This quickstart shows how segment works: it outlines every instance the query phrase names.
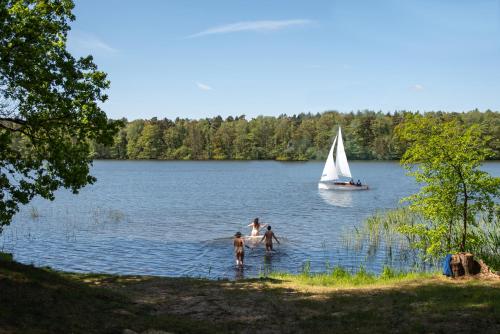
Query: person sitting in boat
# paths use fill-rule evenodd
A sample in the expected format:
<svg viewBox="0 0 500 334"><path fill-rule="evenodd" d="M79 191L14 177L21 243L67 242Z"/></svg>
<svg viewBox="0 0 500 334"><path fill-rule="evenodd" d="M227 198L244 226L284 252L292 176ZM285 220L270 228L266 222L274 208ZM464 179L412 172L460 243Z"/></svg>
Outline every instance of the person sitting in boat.
<svg viewBox="0 0 500 334"><path fill-rule="evenodd" d="M350 185L355 185L355 184L352 178L351 178L349 182Z"/></svg>
<svg viewBox="0 0 500 334"><path fill-rule="evenodd" d="M259 222L259 218L255 218L251 224L247 225L252 227L251 236L258 236L261 229L267 226L267 224L261 225Z"/></svg>
<svg viewBox="0 0 500 334"><path fill-rule="evenodd" d="M358 178L357 184L356 182L356 186L362 186L362 184L360 180Z"/></svg>

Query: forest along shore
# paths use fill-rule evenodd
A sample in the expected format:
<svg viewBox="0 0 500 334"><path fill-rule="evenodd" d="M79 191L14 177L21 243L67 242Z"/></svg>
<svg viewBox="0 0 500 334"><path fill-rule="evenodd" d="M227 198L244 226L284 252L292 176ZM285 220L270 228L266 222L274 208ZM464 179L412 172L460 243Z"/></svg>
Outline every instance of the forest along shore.
<svg viewBox="0 0 500 334"><path fill-rule="evenodd" d="M273 116L264 116L248 119L244 115L224 118L220 116L201 119L176 118L175 120L154 118L147 120L140 119L131 121L124 119L111 147L93 143L93 157L97 159L133 159L184 160L289 160L293 161L312 160L325 160L333 138L332 131L341 124L344 134L346 154L350 160L399 160L406 149L407 144L395 136L395 129L409 117L418 113L407 111L398 111L391 113L385 113L365 110L351 113L340 113L336 111L328 111L323 113ZM444 121L457 120L468 127L474 124L482 124L483 136L498 138L498 123L500 119L500 113L488 110L484 112L473 110L462 113L426 112L425 114ZM497 141L491 141L490 147L495 153L493 159L500 160L500 148Z"/></svg>
<svg viewBox="0 0 500 334"><path fill-rule="evenodd" d="M492 277L455 280L429 274L425 277L408 277L395 280L380 280L370 283L334 285L308 284L298 276L235 281L153 277L63 273L0 259L0 332L46 333L59 332L90 333L112 332L125 333L146 333L154 329L169 332L198 333L253 332L264 331L270 333L296 332L337 333L357 331L363 333L398 331L405 332L465 332L500 333L500 279Z"/></svg>

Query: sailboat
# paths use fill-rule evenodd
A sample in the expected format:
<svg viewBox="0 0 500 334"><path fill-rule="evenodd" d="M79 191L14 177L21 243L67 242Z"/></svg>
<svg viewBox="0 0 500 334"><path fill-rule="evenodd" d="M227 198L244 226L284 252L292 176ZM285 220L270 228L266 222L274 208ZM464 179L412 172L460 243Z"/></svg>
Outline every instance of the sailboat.
<svg viewBox="0 0 500 334"><path fill-rule="evenodd" d="M338 134L335 138L329 152L323 171L322 175L318 184L318 189L339 190L367 190L369 185L352 182L352 177L347 159L344 148L340 125ZM333 156L336 144L336 162ZM343 181L343 178L347 178L351 181Z"/></svg>

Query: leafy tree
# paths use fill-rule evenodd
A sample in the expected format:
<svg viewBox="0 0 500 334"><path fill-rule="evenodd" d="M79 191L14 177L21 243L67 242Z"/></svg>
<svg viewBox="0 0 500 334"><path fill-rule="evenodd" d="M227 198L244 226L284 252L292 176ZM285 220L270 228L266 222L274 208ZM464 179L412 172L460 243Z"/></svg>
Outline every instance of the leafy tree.
<svg viewBox="0 0 500 334"><path fill-rule="evenodd" d="M136 120L127 124L126 130L127 134L127 156L131 159L138 159L141 152L142 148L138 143L142 133L145 123L143 120Z"/></svg>
<svg viewBox="0 0 500 334"><path fill-rule="evenodd" d="M177 119L174 123L168 122L167 127L164 131L163 136L163 140L166 147L164 158L167 159L183 159L185 154L182 152L186 150L184 150L182 145L186 135L186 130L183 125L184 121Z"/></svg>
<svg viewBox="0 0 500 334"><path fill-rule="evenodd" d="M70 29L69 22L75 19L72 13L73 2L68 0L0 0L0 226L7 224L18 210L18 205L28 203L36 194L48 199L54 199L54 191L60 187L70 188L74 193L87 184L94 182L95 178L89 175L89 167L91 163L89 139L101 144L111 144L117 126L117 122L110 122L99 104L107 100L104 90L110 85L104 72L98 71L91 56L75 59L66 49L67 34ZM17 135L23 137L22 150L12 144Z"/></svg>
<svg viewBox="0 0 500 334"><path fill-rule="evenodd" d="M183 145L187 147L189 154L183 158L189 159L193 159L197 160L206 158L204 150L205 144L203 126L204 121L202 120L198 122L187 123L187 134L185 139Z"/></svg>
<svg viewBox="0 0 500 334"><path fill-rule="evenodd" d="M215 132L213 139L213 159L221 160L222 159L229 159L233 158L232 153L232 147L235 137L234 122L223 122Z"/></svg>
<svg viewBox="0 0 500 334"><path fill-rule="evenodd" d="M327 158L326 157L332 144L334 136L334 132L337 133L335 127L338 126L338 113L334 112L326 112L321 115L316 122L317 133L315 139L316 144L319 152L317 154L318 158L323 160Z"/></svg>
<svg viewBox="0 0 500 334"><path fill-rule="evenodd" d="M274 138L274 149L272 154L276 159L281 160L291 160L292 158L287 149L288 149L291 140L291 136L292 128L290 124L290 120L286 117L282 117L277 120L275 129Z"/></svg>
<svg viewBox="0 0 500 334"><path fill-rule="evenodd" d="M111 148L111 157L109 158L118 159L127 159L127 135L126 128L122 127L115 136L114 139L114 144ZM126 119L123 119L122 122L126 124Z"/></svg>
<svg viewBox="0 0 500 334"><path fill-rule="evenodd" d="M137 146L141 148L141 149L137 156L140 159L157 159L163 155L164 148L162 134L162 130L160 126L156 120L152 121L146 122L140 136L137 141Z"/></svg>
<svg viewBox="0 0 500 334"><path fill-rule="evenodd" d="M251 159L251 147L252 143L249 136L249 126L247 120L243 117L235 121L235 131L234 152L234 158L240 160L244 160Z"/></svg>
<svg viewBox="0 0 500 334"><path fill-rule="evenodd" d="M251 158L254 159L270 159L269 154L272 150L273 143L272 141L272 137L274 133L274 117L269 117L259 116L249 122L250 126L250 132L248 137L252 144L252 149L253 147Z"/></svg>
<svg viewBox="0 0 500 334"><path fill-rule="evenodd" d="M500 178L494 177L479 169L483 161L493 153L488 147L490 137L482 135L481 127L477 124L467 127L456 119L442 121L438 115L415 116L408 118L397 127L398 136L409 145L401 160L402 164L416 180L423 185L419 192L405 199L410 202L410 209L423 215L429 222L404 227L402 232L419 235L428 242L426 251L431 254L438 254L448 251L464 251L473 249L474 235L470 229L477 226L479 215L487 213L490 223L494 214L495 199L500 193Z"/></svg>

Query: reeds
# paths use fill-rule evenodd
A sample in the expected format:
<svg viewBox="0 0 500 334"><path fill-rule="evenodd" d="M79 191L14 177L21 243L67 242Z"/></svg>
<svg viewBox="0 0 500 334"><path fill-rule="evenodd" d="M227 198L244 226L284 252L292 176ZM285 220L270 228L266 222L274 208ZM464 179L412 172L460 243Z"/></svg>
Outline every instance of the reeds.
<svg viewBox="0 0 500 334"><path fill-rule="evenodd" d="M433 223L424 219L420 214L410 211L407 207L377 213L367 219L361 227L355 227L343 236L343 245L348 250L364 254L368 260L381 252L385 257L385 263L396 261L414 270L427 270L439 264L447 253L454 253L458 251L461 233L460 229L461 224L454 224L449 232L450 236L436 234L432 236L427 232ZM496 215L478 215L470 226L467 236L467 251L474 254L496 270L500 270L500 228L498 210ZM437 245L436 249L429 251L430 244ZM442 239L437 242L432 237Z"/></svg>
<svg viewBox="0 0 500 334"><path fill-rule="evenodd" d="M470 230L474 240L472 252L490 266L494 270L500 271L500 221L498 213L492 217L480 216L477 220L477 224Z"/></svg>
<svg viewBox="0 0 500 334"><path fill-rule="evenodd" d="M376 257L380 257L381 252L384 259L384 263L389 264L397 263L398 266L416 269L426 268L428 266L422 264L421 250L414 246L423 240L417 240L417 237L401 233L401 226L414 226L423 222L423 218L419 215L412 212L407 208L403 207L395 210L385 211L378 212L364 221L362 225L344 233L342 237L343 245L346 250L360 254L364 254L366 261L370 261Z"/></svg>

